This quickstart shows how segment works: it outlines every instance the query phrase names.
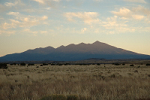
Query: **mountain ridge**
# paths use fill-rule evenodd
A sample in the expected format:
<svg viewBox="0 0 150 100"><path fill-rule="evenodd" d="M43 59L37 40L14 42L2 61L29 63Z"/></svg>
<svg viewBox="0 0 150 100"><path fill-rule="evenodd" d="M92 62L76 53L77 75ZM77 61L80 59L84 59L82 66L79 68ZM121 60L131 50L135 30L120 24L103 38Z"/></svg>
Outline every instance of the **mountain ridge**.
<svg viewBox="0 0 150 100"><path fill-rule="evenodd" d="M84 43L74 44L70 44L66 46L64 46L62 45L56 48L49 46L44 48L40 48L30 49L21 53L10 54L2 57L0 57L0 61L2 62L3 61L42 61L46 60L53 61L72 61L88 59L92 58L99 59L150 59L150 57L149 55L141 54L131 51L120 48L115 47L108 44L97 41L96 42L89 44L91 43Z"/></svg>

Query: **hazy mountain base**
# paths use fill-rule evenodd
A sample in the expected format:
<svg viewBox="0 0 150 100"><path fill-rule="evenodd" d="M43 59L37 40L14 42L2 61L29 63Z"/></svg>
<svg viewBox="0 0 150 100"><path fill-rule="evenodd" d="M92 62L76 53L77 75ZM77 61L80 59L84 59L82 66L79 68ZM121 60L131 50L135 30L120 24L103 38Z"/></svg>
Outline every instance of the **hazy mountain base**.
<svg viewBox="0 0 150 100"><path fill-rule="evenodd" d="M15 61L76 61L89 59L93 58L98 59L115 60L120 59L118 60L131 59L150 59L150 56L146 55L127 55L119 54L121 55L117 54L96 54L80 53L82 54L78 53L71 53L73 54L66 53L62 53L46 54L47 55L43 54L26 54L22 53L20 54L13 54L5 56L0 58L0 62Z"/></svg>
<svg viewBox="0 0 150 100"><path fill-rule="evenodd" d="M9 64L8 69L0 69L0 100L38 100L46 96L55 94L56 95L61 95L66 96L71 94L77 96L79 100L141 100L145 100L150 98L150 67L143 64L144 65L135 64L131 66L130 64L122 65L118 65L118 66L110 64L92 65L64 65L60 66L56 65L51 65L41 66L38 64L31 66L24 65L26 66L14 65L10 65Z"/></svg>

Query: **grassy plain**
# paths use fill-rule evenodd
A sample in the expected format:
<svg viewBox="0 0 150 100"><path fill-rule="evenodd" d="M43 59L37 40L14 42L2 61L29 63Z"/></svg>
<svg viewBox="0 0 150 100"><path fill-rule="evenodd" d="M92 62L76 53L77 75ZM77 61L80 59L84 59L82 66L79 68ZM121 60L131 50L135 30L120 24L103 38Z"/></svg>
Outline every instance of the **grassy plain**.
<svg viewBox="0 0 150 100"><path fill-rule="evenodd" d="M130 64L120 65L105 64L97 65L64 65L58 66L60 65L48 65L40 66L40 64L37 64L29 66L27 65L23 66L17 65L8 65L8 69L0 69L0 100L39 100L43 97L53 95L62 95L66 97L70 95L76 96L78 100L150 100L150 66L146 66L145 64L134 64L134 66L130 66ZM76 100L74 99L66 99L69 100Z"/></svg>

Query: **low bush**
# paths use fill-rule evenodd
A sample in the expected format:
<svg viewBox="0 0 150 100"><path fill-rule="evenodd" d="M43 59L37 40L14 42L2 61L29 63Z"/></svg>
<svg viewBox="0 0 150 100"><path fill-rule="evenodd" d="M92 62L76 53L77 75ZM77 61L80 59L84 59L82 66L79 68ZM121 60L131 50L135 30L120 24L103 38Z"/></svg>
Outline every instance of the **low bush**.
<svg viewBox="0 0 150 100"><path fill-rule="evenodd" d="M97 63L97 65L100 65L100 63Z"/></svg>
<svg viewBox="0 0 150 100"><path fill-rule="evenodd" d="M16 63L12 63L9 65L18 65Z"/></svg>
<svg viewBox="0 0 150 100"><path fill-rule="evenodd" d="M30 66L34 66L35 65L31 63L27 64Z"/></svg>
<svg viewBox="0 0 150 100"><path fill-rule="evenodd" d="M39 100L67 100L66 96L62 95L51 95L49 96L43 97L43 98Z"/></svg>
<svg viewBox="0 0 150 100"><path fill-rule="evenodd" d="M146 64L146 66L150 66L150 64Z"/></svg>
<svg viewBox="0 0 150 100"><path fill-rule="evenodd" d="M121 65L118 63L113 63L113 65Z"/></svg>
<svg viewBox="0 0 150 100"><path fill-rule="evenodd" d="M132 63L130 66L134 66Z"/></svg>
<svg viewBox="0 0 150 100"><path fill-rule="evenodd" d="M72 65L70 63L66 63L63 65Z"/></svg>
<svg viewBox="0 0 150 100"><path fill-rule="evenodd" d="M25 66L27 64L25 63L20 63L21 66Z"/></svg>
<svg viewBox="0 0 150 100"><path fill-rule="evenodd" d="M43 63L43 65L49 65L47 63Z"/></svg>
<svg viewBox="0 0 150 100"><path fill-rule="evenodd" d="M68 95L67 98L67 100L78 100L78 96L76 95Z"/></svg>
<svg viewBox="0 0 150 100"><path fill-rule="evenodd" d="M0 69L7 69L8 68L6 63L0 63Z"/></svg>
<svg viewBox="0 0 150 100"><path fill-rule="evenodd" d="M55 65L57 64L51 63L51 65Z"/></svg>

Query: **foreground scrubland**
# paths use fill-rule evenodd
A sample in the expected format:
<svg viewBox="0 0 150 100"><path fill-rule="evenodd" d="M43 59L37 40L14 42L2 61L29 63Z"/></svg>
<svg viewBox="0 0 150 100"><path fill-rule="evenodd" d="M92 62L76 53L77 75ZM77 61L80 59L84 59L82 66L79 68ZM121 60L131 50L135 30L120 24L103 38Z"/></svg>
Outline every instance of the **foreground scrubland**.
<svg viewBox="0 0 150 100"><path fill-rule="evenodd" d="M20 66L22 65L8 65L8 69L0 69L0 100L150 100L150 66L143 65L137 64L132 65L128 64L122 65L104 64L96 65L45 65L41 66L40 64L37 64L33 65L29 65L31 66L26 65ZM55 99L51 97L56 97L56 99ZM50 99L46 99L46 97L48 98Z"/></svg>

